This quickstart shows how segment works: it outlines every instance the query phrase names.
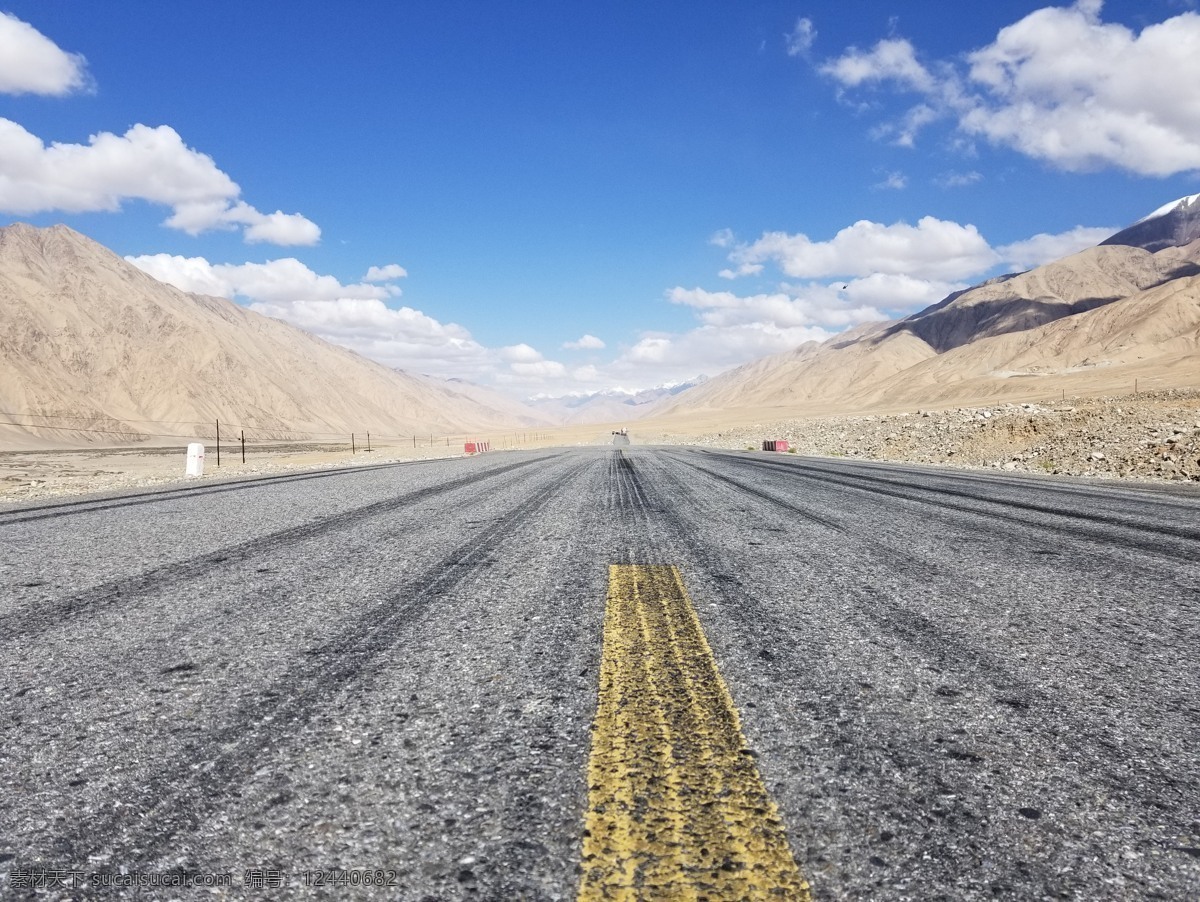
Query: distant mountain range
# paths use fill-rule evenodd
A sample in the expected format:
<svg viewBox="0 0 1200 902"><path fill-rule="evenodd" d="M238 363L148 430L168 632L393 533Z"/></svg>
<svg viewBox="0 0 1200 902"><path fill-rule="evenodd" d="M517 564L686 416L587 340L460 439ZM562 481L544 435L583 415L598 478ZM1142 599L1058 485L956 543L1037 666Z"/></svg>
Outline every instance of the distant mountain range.
<svg viewBox="0 0 1200 902"><path fill-rule="evenodd" d="M726 372L660 406L654 414L679 418L712 411L785 410L791 413L831 413L1023 399L1058 391L1091 394L1132 391L1137 379L1145 389L1200 385L1200 194L1171 202L1095 247L1026 272L991 279L900 320L869 324Z"/></svg>
<svg viewBox="0 0 1200 902"><path fill-rule="evenodd" d="M18 223L0 230L0 412L0 420L29 424L25 427L0 426L5 444L127 442L183 434L211 435L219 418L229 429L246 428L250 438L332 438L370 431L403 435L467 433L539 421L467 390L390 369L278 320L259 315L225 299L186 293L155 279L92 240L62 225L41 229Z"/></svg>
<svg viewBox="0 0 1200 902"><path fill-rule="evenodd" d="M706 381L708 377L701 375L689 381L658 386L649 389L629 391L605 390L561 396L540 396L528 399L525 404L562 424L617 423L650 416L670 399Z"/></svg>
<svg viewBox="0 0 1200 902"><path fill-rule="evenodd" d="M182 292L153 278L97 243L62 225L43 230L19 223L0 230L0 411L18 426L0 424L0 437L6 444L126 442L192 433L205 436L217 418L258 438L326 438L368 431L403 435L473 433L558 424L625 423L648 417L682 420L716 412L721 417L764 411L790 415L894 409L1037 397L1060 392L1092 394L1129 391L1138 379L1143 387L1200 386L1200 194L1170 203L1090 249L1026 272L991 279L900 320L867 324L709 378L636 392L608 391L522 401L462 380L441 380L392 370L278 320L258 315L230 301Z"/></svg>

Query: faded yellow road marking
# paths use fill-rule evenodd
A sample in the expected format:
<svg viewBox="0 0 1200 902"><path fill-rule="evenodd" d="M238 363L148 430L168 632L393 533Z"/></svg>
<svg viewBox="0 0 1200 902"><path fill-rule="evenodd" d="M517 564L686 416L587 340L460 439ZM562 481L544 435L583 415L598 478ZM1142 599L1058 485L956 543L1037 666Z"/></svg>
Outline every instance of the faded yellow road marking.
<svg viewBox="0 0 1200 902"><path fill-rule="evenodd" d="M781 819L762 782L741 731L739 718L676 567L616 565L610 567L597 716L593 726L579 900L811 900L811 895L789 849Z"/></svg>

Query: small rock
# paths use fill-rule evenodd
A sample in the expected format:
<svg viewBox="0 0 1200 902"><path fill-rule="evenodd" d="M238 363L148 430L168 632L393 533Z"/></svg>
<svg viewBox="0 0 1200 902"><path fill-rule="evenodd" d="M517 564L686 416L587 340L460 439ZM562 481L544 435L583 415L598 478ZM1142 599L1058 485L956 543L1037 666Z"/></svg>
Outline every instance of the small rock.
<svg viewBox="0 0 1200 902"><path fill-rule="evenodd" d="M1090 455L1090 460L1100 461L1104 460L1105 456L1103 452L1097 451L1093 451Z"/></svg>

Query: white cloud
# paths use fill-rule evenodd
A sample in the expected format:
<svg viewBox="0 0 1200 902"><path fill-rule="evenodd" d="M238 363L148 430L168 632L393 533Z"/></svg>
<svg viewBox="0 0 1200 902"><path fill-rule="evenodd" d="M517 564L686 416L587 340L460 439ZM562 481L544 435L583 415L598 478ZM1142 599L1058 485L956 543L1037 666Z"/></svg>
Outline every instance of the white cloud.
<svg viewBox="0 0 1200 902"><path fill-rule="evenodd" d="M941 300L954 291L967 287L964 282L916 278L902 274L874 273L865 277L851 280L839 289L850 305L857 309L888 311L899 315L910 313ZM859 321L869 321L870 317L862 317Z"/></svg>
<svg viewBox="0 0 1200 902"><path fill-rule="evenodd" d="M709 238L709 244L718 247L724 248L732 246L735 242L735 236L731 229L726 228L717 231Z"/></svg>
<svg viewBox="0 0 1200 902"><path fill-rule="evenodd" d="M204 258L158 254L125 258L152 276L186 291L219 296L246 303L250 310L288 322L386 365L442 377L462 377L489 384L552 387L583 381L594 382L596 374L586 369L570 371L562 363L545 359L541 352L525 342L496 349L483 346L460 324L444 323L413 307L391 307L384 301L397 290L387 285L366 283L342 284L335 276L318 274L296 258L281 258L260 263L214 264Z"/></svg>
<svg viewBox="0 0 1200 902"><path fill-rule="evenodd" d="M488 349L476 342L465 328L453 323L446 324L410 307L390 308L380 300L343 298L329 301L296 301L288 303L263 302L251 304L250 309L265 315L283 320L384 364L412 371L447 377L485 377L493 367L493 355Z"/></svg>
<svg viewBox="0 0 1200 902"><path fill-rule="evenodd" d="M540 382L546 380L567 378L568 374L567 368L560 362L545 360L526 362L517 362L510 364L511 375L502 373L498 381L507 382L523 381L528 382Z"/></svg>
<svg viewBox="0 0 1200 902"><path fill-rule="evenodd" d="M585 349L594 350L604 349L606 346L605 342L599 338L590 334L585 334L577 340L564 342L562 346L564 349L577 350L581 350Z"/></svg>
<svg viewBox="0 0 1200 902"><path fill-rule="evenodd" d="M90 87L85 58L78 54L65 52L31 25L8 13L0 13L0 93L61 96Z"/></svg>
<svg viewBox="0 0 1200 902"><path fill-rule="evenodd" d="M946 188L962 187L977 183L983 179L983 175L976 171L960 172L954 171L950 171L941 174L934 181L939 187Z"/></svg>
<svg viewBox="0 0 1200 902"><path fill-rule="evenodd" d="M387 287L362 283L345 285L333 276L318 274L295 258L280 258L263 263L213 264L204 258L158 254L125 258L130 262L156 278L183 290L231 298L238 297L257 302L288 303L295 301L327 301L341 299L383 299L390 295Z"/></svg>
<svg viewBox="0 0 1200 902"><path fill-rule="evenodd" d="M408 273L404 267L394 263L381 266L370 266L364 278L365 282L380 282L393 280L407 277Z"/></svg>
<svg viewBox="0 0 1200 902"><path fill-rule="evenodd" d="M699 288L687 289L677 287L667 292L669 302L693 308L702 324L713 327L739 327L751 325L770 326L782 331L802 327L820 326L836 329L868 321L888 318L874 307L849 305L845 295L832 286L807 285L791 288L791 292L739 296L727 291L713 292Z"/></svg>
<svg viewBox="0 0 1200 902"><path fill-rule="evenodd" d="M807 56L813 45L817 34L811 20L807 18L799 18L792 31L785 36L786 51L789 56Z"/></svg>
<svg viewBox="0 0 1200 902"><path fill-rule="evenodd" d="M737 365L763 356L789 350L809 340L823 341L833 333L818 327L801 327L781 328L772 324L747 323L728 327L704 326L679 334L654 333L645 335L616 359L606 370L609 378L623 379L635 385L648 386L689 379L701 372L713 375Z"/></svg>
<svg viewBox="0 0 1200 902"><path fill-rule="evenodd" d="M1180 86L1200 84L1200 16L1188 12L1135 33L1122 25L1102 23L1099 18L1101 3L1091 2L1064 9L1040 9L999 33L995 42L970 56L970 78L987 92L986 99L961 117L963 129L1070 170L1089 170L1112 165L1145 175L1162 176L1200 168L1200 96Z"/></svg>
<svg viewBox="0 0 1200 902"><path fill-rule="evenodd" d="M887 225L864 220L843 229L831 240L813 242L807 235L770 232L751 244L736 247L729 256L737 269L722 271L723 276L755 274L762 271L764 262L774 262L785 275L797 278L816 278L830 276L864 276L876 273L898 274L923 279L953 280L979 274L999 262L998 257L973 225L963 225L926 216L913 226L903 222Z"/></svg>
<svg viewBox="0 0 1200 902"><path fill-rule="evenodd" d="M1077 226L1069 231L1056 234L1041 233L1025 240L1002 246L997 249L1009 266L1015 269L1028 270L1095 246L1120 230L1114 227L1091 227Z"/></svg>
<svg viewBox="0 0 1200 902"><path fill-rule="evenodd" d="M936 78L917 60L915 49L909 41L899 38L880 40L870 51L864 52L856 48L850 48L840 57L823 65L819 71L833 78L845 87L858 87L865 84L892 81L915 91L932 91L936 84Z"/></svg>
<svg viewBox="0 0 1200 902"><path fill-rule="evenodd" d="M45 143L15 122L0 117L0 209L11 213L26 214L51 211L78 212L118 211L125 200L141 200L174 208L165 224L194 235L207 230L243 227L245 241L308 246L319 241L320 228L299 214L264 214L239 199L240 187L209 156L188 147L170 126L133 125L124 135L103 132L90 136L88 144Z"/></svg>
<svg viewBox="0 0 1200 902"><path fill-rule="evenodd" d="M902 190L906 188L908 183L908 179L906 175L901 172L889 172L883 180L873 186L874 188L884 190Z"/></svg>
<svg viewBox="0 0 1200 902"><path fill-rule="evenodd" d="M443 323L413 307L388 307L383 301L390 293L388 286L361 283L343 284L333 276L318 274L295 258L283 258L260 263L214 264L203 258L161 254L125 258L152 276L187 291L220 296L247 302L251 310L285 321L384 364L434 375L488 379L497 366L497 353L476 342L468 330L455 323Z"/></svg>
<svg viewBox="0 0 1200 902"><path fill-rule="evenodd" d="M515 345L501 348L499 354L501 359L510 363L532 363L544 361L543 355L530 345L523 343Z"/></svg>
<svg viewBox="0 0 1200 902"><path fill-rule="evenodd" d="M566 366L560 362L546 359L539 351L525 343L502 347L497 354L499 360L507 365L507 369L498 370L492 375L496 382L503 384L542 385L551 380L566 380L572 378Z"/></svg>
<svg viewBox="0 0 1200 902"><path fill-rule="evenodd" d="M221 269L202 257L186 257L162 253L153 255L125 256L126 260L156 279L186 292L219 297L232 298L236 293L233 280L217 270Z"/></svg>
<svg viewBox="0 0 1200 902"><path fill-rule="evenodd" d="M268 243L283 246L309 246L317 244L320 238L320 230L317 225L300 214L286 214L279 210L269 214L263 214L248 205L239 202L234 209L236 218L229 218L229 222L239 222L245 225L244 238L247 243Z"/></svg>
<svg viewBox="0 0 1200 902"><path fill-rule="evenodd" d="M1136 32L1123 25L1101 21L1101 0L1080 0L1072 6L1041 8L1001 30L991 44L965 55L965 64L949 61L923 66L910 42L897 38L882 40L868 53L852 48L820 68L844 89L886 84L925 96L898 120L883 124L877 132L910 146L921 129L940 118L952 118L962 136L983 138L1071 172L1115 167L1139 174L1159 177L1200 169L1200 93L1181 88L1200 83L1200 15L1188 11Z"/></svg>

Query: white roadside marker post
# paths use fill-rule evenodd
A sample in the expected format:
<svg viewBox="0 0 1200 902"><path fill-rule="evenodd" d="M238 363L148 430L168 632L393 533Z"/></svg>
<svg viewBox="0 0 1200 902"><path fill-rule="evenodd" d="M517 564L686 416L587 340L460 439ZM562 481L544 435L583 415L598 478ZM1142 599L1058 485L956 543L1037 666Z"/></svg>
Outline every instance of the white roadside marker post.
<svg viewBox="0 0 1200 902"><path fill-rule="evenodd" d="M205 450L204 445L200 443L189 443L187 451L186 476L191 477L198 477L203 476Z"/></svg>

